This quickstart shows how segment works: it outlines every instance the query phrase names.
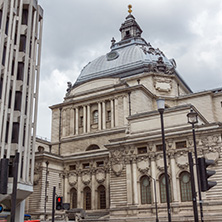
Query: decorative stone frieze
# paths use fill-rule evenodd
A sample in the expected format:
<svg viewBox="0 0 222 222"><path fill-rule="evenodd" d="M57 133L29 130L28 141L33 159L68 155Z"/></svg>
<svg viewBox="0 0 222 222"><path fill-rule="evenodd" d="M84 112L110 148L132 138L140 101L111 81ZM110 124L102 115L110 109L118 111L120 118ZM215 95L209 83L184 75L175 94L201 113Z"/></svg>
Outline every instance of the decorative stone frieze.
<svg viewBox="0 0 222 222"><path fill-rule="evenodd" d="M68 181L71 186L73 186L77 183L78 177L79 176L75 173L69 173L68 177Z"/></svg>
<svg viewBox="0 0 222 222"><path fill-rule="evenodd" d="M218 135L212 135L210 136L205 136L201 138L201 143L202 141L203 146L210 148L210 147L215 146L219 143L220 139L220 136Z"/></svg>
<svg viewBox="0 0 222 222"><path fill-rule="evenodd" d="M96 181L99 183L101 183L105 181L106 177L106 173L104 169L97 169L96 172L95 176L96 174Z"/></svg>

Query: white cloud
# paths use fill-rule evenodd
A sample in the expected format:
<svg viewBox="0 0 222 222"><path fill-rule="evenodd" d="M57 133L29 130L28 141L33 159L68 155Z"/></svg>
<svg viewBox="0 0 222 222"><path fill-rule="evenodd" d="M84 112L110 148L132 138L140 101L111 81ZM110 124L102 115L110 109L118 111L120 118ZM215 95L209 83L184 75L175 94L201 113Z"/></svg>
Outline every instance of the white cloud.
<svg viewBox="0 0 222 222"><path fill-rule="evenodd" d="M127 5L130 3L133 7L133 14L143 31L142 35L146 41L151 43L156 48L160 48L168 58L175 58L179 73L192 89L196 91L214 88L221 86L222 76L222 69L220 66L222 59L221 50L222 52L222 4L221 0L197 0L188 2L179 0L157 0L153 1L141 0L131 0L131 3L127 0L107 0L103 1L99 0L39 0L39 4L44 8L44 20L43 43L41 73L40 92L38 124L38 135L50 137L50 120L51 112L48 106L62 102L65 95L68 81L74 83L82 68L89 62L99 56L109 52L111 43L110 41L113 36L118 41L121 39L119 29L121 24L125 19L128 13Z"/></svg>

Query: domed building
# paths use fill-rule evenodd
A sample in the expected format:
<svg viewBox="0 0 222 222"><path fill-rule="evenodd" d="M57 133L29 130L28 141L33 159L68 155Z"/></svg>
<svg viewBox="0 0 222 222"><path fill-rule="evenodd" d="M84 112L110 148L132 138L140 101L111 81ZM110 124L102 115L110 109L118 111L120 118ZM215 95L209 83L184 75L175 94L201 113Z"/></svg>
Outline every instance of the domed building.
<svg viewBox="0 0 222 222"><path fill-rule="evenodd" d="M166 159L169 190L170 212L173 221L194 221L190 170L188 160L188 152L192 152L194 161L194 143L191 124L187 123L187 115L191 109L198 115L198 121L195 125L197 156L214 160L216 174L210 178L218 183L206 192L202 192L203 210L204 221L222 221L222 161L221 157L222 109L222 89L210 90L194 93L184 81L176 69L176 63L174 59L168 59L160 49L154 47L142 38L142 30L129 9L129 13L120 28L121 39L118 43L113 37L110 51L89 63L85 66L74 84L69 83L66 95L63 102L50 107L52 111L52 123L51 142L38 139L35 166L34 192L27 202L27 211L37 217L50 218L52 210L52 190L55 185L57 195L63 197L63 202L68 203L75 212L84 210L81 221L157 221L157 217L162 221L167 221L168 211L163 149L160 115L158 111L156 99L161 98L165 100L164 119ZM65 210L56 210L56 215L65 215ZM196 171L194 166L194 176L196 179ZM196 192L199 193L196 180Z"/></svg>

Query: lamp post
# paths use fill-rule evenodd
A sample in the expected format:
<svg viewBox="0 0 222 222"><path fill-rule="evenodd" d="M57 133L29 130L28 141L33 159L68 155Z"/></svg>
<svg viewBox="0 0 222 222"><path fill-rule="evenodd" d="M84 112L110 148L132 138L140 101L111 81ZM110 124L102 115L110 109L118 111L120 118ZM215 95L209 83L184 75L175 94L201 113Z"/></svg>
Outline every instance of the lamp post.
<svg viewBox="0 0 222 222"><path fill-rule="evenodd" d="M189 123L192 125L193 140L194 144L194 149L195 161L197 177L198 187L199 202L200 210L201 222L203 222L203 212L202 199L201 194L200 181L199 166L197 158L197 152L196 143L195 128L195 124L198 123L198 114L191 109L189 113L187 114L188 122Z"/></svg>
<svg viewBox="0 0 222 222"><path fill-rule="evenodd" d="M47 218L46 211L47 196L47 192L48 178L48 167L49 163L50 162L46 161L46 173L45 188L45 197L44 210L44 214L45 222Z"/></svg>
<svg viewBox="0 0 222 222"><path fill-rule="evenodd" d="M161 123L162 141L163 150L164 168L165 181L166 189L167 208L168 218L168 222L171 222L171 213L170 204L169 187L169 179L167 171L167 167L166 152L165 137L164 128L163 115L165 107L165 103L164 99L159 99L161 98L157 99L157 104L158 110L160 114Z"/></svg>
<svg viewBox="0 0 222 222"><path fill-rule="evenodd" d="M154 194L155 194L154 198L155 204L156 218L156 222L159 222L158 215L157 201L156 187L156 179L151 176L149 176L154 182Z"/></svg>

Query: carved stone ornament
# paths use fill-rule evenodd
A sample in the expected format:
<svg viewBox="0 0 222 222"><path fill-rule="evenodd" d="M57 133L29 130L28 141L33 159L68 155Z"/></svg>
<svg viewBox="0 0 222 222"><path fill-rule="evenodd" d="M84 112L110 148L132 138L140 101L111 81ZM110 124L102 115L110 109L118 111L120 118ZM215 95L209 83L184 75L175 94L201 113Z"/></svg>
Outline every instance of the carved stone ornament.
<svg viewBox="0 0 222 222"><path fill-rule="evenodd" d="M68 177L68 181L71 186L75 185L77 182L77 174L75 173L69 173Z"/></svg>
<svg viewBox="0 0 222 222"><path fill-rule="evenodd" d="M40 172L41 174L40 170L41 164L42 163L36 162L34 170L34 182L33 180L34 185L37 185L39 181L40 177Z"/></svg>
<svg viewBox="0 0 222 222"><path fill-rule="evenodd" d="M161 92L170 92L172 88L172 83L171 79L161 78L154 78L154 85L155 89Z"/></svg>
<svg viewBox="0 0 222 222"><path fill-rule="evenodd" d="M160 153L157 157L156 164L157 168L161 171L165 170L164 169L164 164L163 155L161 154ZM167 167L170 165L168 164L169 162L167 157Z"/></svg>
<svg viewBox="0 0 222 222"><path fill-rule="evenodd" d="M39 181L40 177L40 173L38 172L34 172L34 185L37 185Z"/></svg>
<svg viewBox="0 0 222 222"><path fill-rule="evenodd" d="M138 160L137 165L138 170L142 173L144 174L145 173L149 170L149 162L147 161L150 161L146 158L140 158L142 159Z"/></svg>
<svg viewBox="0 0 222 222"><path fill-rule="evenodd" d="M116 176L120 176L123 169L123 164L121 163L117 163L112 165L112 169L114 173Z"/></svg>
<svg viewBox="0 0 222 222"><path fill-rule="evenodd" d="M217 145L219 141L219 136L215 135L216 136L211 136L203 137L201 140L202 144L207 147L209 148L210 147Z"/></svg>
<svg viewBox="0 0 222 222"><path fill-rule="evenodd" d="M183 153L181 154L177 154L176 157L176 163L178 167L182 169L186 169L189 163L188 162L188 158L187 153Z"/></svg>
<svg viewBox="0 0 222 222"><path fill-rule="evenodd" d="M96 181L99 183L101 183L105 181L106 175L105 170L103 169L99 169L97 170L96 171Z"/></svg>
<svg viewBox="0 0 222 222"><path fill-rule="evenodd" d="M210 153L206 153L205 156L206 159L214 160L216 163L218 161L219 157L220 156L218 152L208 152Z"/></svg>
<svg viewBox="0 0 222 222"><path fill-rule="evenodd" d="M85 185L89 184L91 180L91 176L89 171L83 171L82 174L82 181Z"/></svg>

